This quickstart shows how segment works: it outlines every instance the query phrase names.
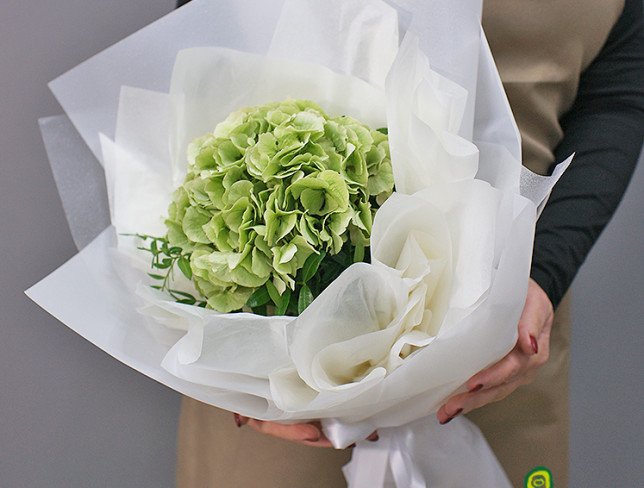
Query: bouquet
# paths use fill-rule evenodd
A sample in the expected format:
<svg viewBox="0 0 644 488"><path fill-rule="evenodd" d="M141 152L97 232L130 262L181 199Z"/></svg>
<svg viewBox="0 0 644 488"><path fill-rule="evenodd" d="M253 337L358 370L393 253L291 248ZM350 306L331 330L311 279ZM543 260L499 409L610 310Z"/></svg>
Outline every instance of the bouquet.
<svg viewBox="0 0 644 488"><path fill-rule="evenodd" d="M521 167L519 137L479 23L480 1L385 2L378 0L215 2L197 0L53 81L51 87L84 140L104 166L111 224L71 260L27 293L53 315L124 363L186 395L249 417L286 422L319 419L335 447L346 447L379 428L378 446L358 445L345 475L352 486L382 486L389 475L397 486L456 486L472 482L505 487L507 480L477 428L460 418L441 431L428 417L473 374L502 357L514 346L527 286L534 224L540 207L565 165L560 165L552 178L537 177ZM68 123L43 122L45 141L53 141L52 130L70 128ZM49 145L51 163L70 158ZM239 15L240 26L227 24L226 8ZM78 232L79 241L87 242L87 232Z"/></svg>

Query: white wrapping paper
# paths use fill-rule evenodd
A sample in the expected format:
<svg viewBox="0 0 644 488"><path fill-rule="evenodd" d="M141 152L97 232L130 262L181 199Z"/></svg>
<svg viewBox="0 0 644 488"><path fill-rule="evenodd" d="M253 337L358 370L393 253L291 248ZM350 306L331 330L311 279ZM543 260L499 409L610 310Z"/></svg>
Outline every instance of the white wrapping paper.
<svg viewBox="0 0 644 488"><path fill-rule="evenodd" d="M442 429L429 416L472 375L505 355L516 344L517 322L525 300L536 212L564 167L552 178L536 177L521 168L519 137L479 23L480 1L389 2L394 8L379 0L254 2L197 0L86 62L52 83L52 88L87 144L104 164L112 225L73 259L27 292L31 298L67 325L121 361L183 393L216 406L266 420L324 419L325 431L336 447L345 447L379 428L382 440L375 447L359 444L346 474L351 486L418 486L464 486L461 480L486 486L504 486L505 476L478 430L463 418ZM349 114L375 127L388 126L397 192L377 212L372 237L372 264L352 265L298 318L227 314L174 303L147 286L145 261L119 233L164 234L163 217L171 193L185 173L185 147L190 140L210 130L235 109L290 97L313 99L332 115ZM379 461L383 468L376 481L364 466ZM463 454L452 463L440 462L446 449ZM400 32L399 10L410 27ZM52 124L43 126L46 141L51 139ZM58 152L49 144L50 158Z"/></svg>

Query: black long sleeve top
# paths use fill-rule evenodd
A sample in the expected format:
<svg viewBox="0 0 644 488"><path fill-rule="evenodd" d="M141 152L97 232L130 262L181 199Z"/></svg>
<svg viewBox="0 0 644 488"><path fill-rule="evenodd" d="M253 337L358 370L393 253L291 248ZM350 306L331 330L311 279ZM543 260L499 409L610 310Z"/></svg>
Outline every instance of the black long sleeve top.
<svg viewBox="0 0 644 488"><path fill-rule="evenodd" d="M556 160L560 161L575 151L575 158L553 190L550 199L537 223L531 275L557 306L593 245L615 211L625 191L638 159L644 136L644 42L643 5L641 0L626 0L624 9L601 51L581 76L578 93L574 104L561 120L564 136L555 153Z"/></svg>

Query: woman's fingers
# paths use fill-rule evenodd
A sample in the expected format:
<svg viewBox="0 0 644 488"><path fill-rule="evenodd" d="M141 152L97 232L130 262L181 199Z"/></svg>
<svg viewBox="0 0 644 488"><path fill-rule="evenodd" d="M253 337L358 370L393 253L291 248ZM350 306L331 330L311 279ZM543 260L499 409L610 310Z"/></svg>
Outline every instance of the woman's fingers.
<svg viewBox="0 0 644 488"><path fill-rule="evenodd" d="M489 387L473 392L468 392L453 396L437 412L437 418L441 424L446 424L458 415L464 414L483 406L503 399L520 386L531 381L535 372L531 371L525 375L519 376L513 380L496 386Z"/></svg>
<svg viewBox="0 0 644 488"><path fill-rule="evenodd" d="M446 423L457 415L468 412L473 409L502 399L519 386L529 383L533 380L540 366L544 364L548 357L549 351L549 330L545 330L541 336L542 344L538 354L526 354L518 344L508 355L490 367L478 373L468 380L467 385L468 391L453 396L437 411L437 418L442 423Z"/></svg>
<svg viewBox="0 0 644 488"><path fill-rule="evenodd" d="M538 354L540 346L543 341L541 336L545 330L548 330L553 320L554 312L552 304L548 296L543 290L534 280L530 279L526 301L518 326L518 330L519 334L518 343L524 353L530 355L534 355Z"/></svg>
<svg viewBox="0 0 644 488"><path fill-rule="evenodd" d="M469 379L466 384L469 392L475 393L483 389L488 389L495 386L498 386L511 381L519 375L524 373L530 362L531 356L526 355L520 347L515 347L509 354L493 365L478 373Z"/></svg>
<svg viewBox="0 0 644 488"><path fill-rule="evenodd" d="M254 430L261 433L292 441L310 444L314 444L320 442L328 441L319 428L314 425L307 423L292 424L288 425L272 422L257 420L253 419L249 419L247 425Z"/></svg>
<svg viewBox="0 0 644 488"><path fill-rule="evenodd" d="M541 366L548 358L550 333L553 317L553 310L551 302L545 293L535 281L530 278L526 302L518 326L518 340L514 349L506 356L498 362L473 376L466 383L467 389L471 392L500 385L511 381L518 376L525 373L529 368Z"/></svg>
<svg viewBox="0 0 644 488"><path fill-rule="evenodd" d="M465 394L461 394L453 397L445 404L439 409L436 415L438 420L442 424L446 424L454 418L462 413L462 407L458 406L462 403Z"/></svg>
<svg viewBox="0 0 644 488"><path fill-rule="evenodd" d="M529 383L533 380L539 366L544 363L548 355L548 344L546 339L539 354L525 354L519 344L505 357L490 367L478 373L468 380L467 385L468 391L452 396L437 412L438 420L443 423L456 414L459 410L467 411L467 405L474 405L481 406L486 404L485 399L493 398L500 391L507 391L506 385L511 385L511 391L520 385Z"/></svg>
<svg viewBox="0 0 644 488"><path fill-rule="evenodd" d="M473 376L465 383L468 391L449 398L437 413L438 420L442 423L446 423L455 416L503 398L519 386L531 382L536 375L538 368L548 360L550 335L553 318L553 307L548 297L536 282L530 279L526 301L518 326L518 340L514 349L498 362Z"/></svg>
<svg viewBox="0 0 644 488"><path fill-rule="evenodd" d="M235 424L239 427L247 425L254 430L264 434L314 447L323 447L332 448L333 446L327 437L323 434L321 423L317 421L306 423L288 424L283 424L267 421L263 421L242 416L236 413L234 415ZM374 443L379 439L378 432L374 431L365 439Z"/></svg>
<svg viewBox="0 0 644 488"><path fill-rule="evenodd" d="M248 417L241 416L240 414L236 413L234 413L234 420L237 427L242 427L242 426L247 424L249 419Z"/></svg>
<svg viewBox="0 0 644 488"><path fill-rule="evenodd" d="M462 413L467 413L475 409L483 406L503 399L524 383L524 378L519 378L515 380L498 386L483 390L476 394L467 396L461 404Z"/></svg>
<svg viewBox="0 0 644 488"><path fill-rule="evenodd" d="M287 425L274 422L264 421L254 419L242 416L238 414L234 414L235 423L240 427L246 425L256 431L264 434L314 447L333 447L331 443L322 432L321 426L318 422L291 424Z"/></svg>

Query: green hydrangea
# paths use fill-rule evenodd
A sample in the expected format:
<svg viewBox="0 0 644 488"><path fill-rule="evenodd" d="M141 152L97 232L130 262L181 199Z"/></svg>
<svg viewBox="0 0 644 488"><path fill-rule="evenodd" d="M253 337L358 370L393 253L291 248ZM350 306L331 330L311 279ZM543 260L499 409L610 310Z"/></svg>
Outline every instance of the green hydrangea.
<svg viewBox="0 0 644 488"><path fill-rule="evenodd" d="M288 289L296 291L296 275L312 254L337 254L347 243L353 246L368 246L373 218L377 207L393 191L393 178L387 136L347 116L331 118L314 102L302 100L289 100L235 111L213 131L192 142L188 149L188 171L183 185L175 191L166 222L168 243L188 253L193 282L211 308L224 312L241 309L255 291L270 281L281 296Z"/></svg>

